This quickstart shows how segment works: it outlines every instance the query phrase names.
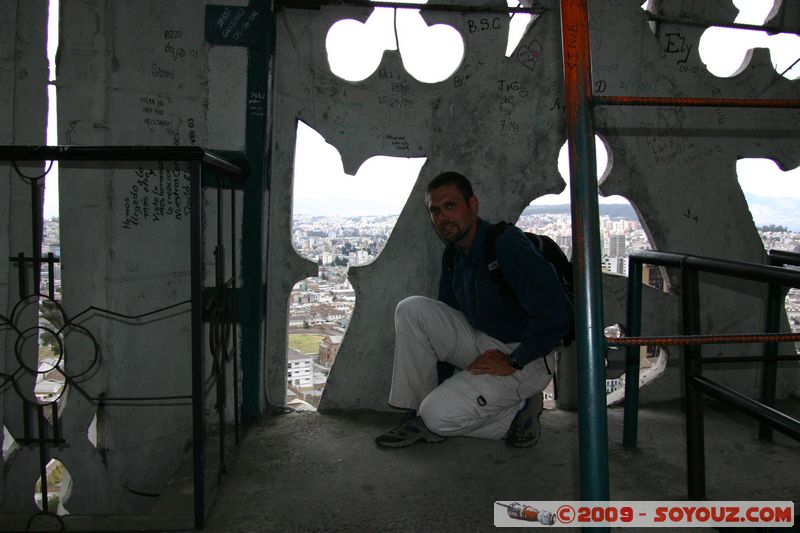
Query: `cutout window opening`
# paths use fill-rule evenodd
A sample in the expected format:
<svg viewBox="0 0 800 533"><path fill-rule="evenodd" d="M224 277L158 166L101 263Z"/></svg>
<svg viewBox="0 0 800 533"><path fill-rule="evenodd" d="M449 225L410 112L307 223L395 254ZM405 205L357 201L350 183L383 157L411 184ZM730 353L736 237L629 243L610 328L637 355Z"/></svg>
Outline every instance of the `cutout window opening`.
<svg viewBox="0 0 800 533"><path fill-rule="evenodd" d="M796 215L800 210L800 166L791 170L785 170L773 160L760 158L744 158L738 160L736 165L739 183L752 216L755 227L764 246L765 253L772 249L800 253L800 227ZM785 301L785 309L790 328L793 333L800 333L800 290L792 288L788 291ZM800 354L800 343L796 343L796 349Z"/></svg>
<svg viewBox="0 0 800 533"><path fill-rule="evenodd" d="M298 120L295 152L292 203L291 244L299 256L316 264L317 275L298 281L289 295L287 334L287 406L302 410L317 410L328 377L348 329L356 302L355 290L348 280L349 268L370 264L377 259L388 241L413 186L426 159L379 156L371 157L362 163L355 175L345 174L339 151L308 125Z"/></svg>
<svg viewBox="0 0 800 533"><path fill-rule="evenodd" d="M619 196L601 196L599 197L600 209L600 223L602 254L602 270L605 275L628 276L628 257L631 251L654 249L636 211L626 198ZM566 141L559 150L558 163L559 172L565 183L565 189L559 195L546 195L536 199L523 212L516 225L525 231L550 236L571 260L572 253L571 200L569 189L570 176L567 146ZM663 350L652 347L642 347L640 357L640 387L656 379L666 367L668 353ZM608 405L624 400L625 374L615 368L620 367L618 353L624 361L624 351L609 353L610 360L607 370L606 388ZM602 183L611 172L613 158L607 143L601 136L595 135L598 184ZM643 283L664 291L668 290L666 278L660 267L644 269ZM555 408L552 382L545 390L545 408Z"/></svg>

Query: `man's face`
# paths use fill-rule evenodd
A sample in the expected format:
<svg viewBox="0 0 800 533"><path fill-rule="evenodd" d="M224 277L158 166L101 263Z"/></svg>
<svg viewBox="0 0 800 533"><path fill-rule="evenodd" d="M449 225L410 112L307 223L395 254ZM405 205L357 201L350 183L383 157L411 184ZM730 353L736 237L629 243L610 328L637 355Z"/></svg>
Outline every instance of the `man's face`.
<svg viewBox="0 0 800 533"><path fill-rule="evenodd" d="M472 230L477 220L478 204L477 199L474 195L467 201L453 184L432 190L427 197L427 206L435 229L442 238L449 242L471 245L471 241L474 234Z"/></svg>

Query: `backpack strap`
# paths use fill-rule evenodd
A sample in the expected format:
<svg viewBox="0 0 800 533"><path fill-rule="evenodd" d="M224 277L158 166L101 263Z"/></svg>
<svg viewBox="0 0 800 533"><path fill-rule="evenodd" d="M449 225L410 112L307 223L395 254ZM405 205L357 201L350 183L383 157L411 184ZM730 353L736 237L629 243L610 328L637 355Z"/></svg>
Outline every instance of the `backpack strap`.
<svg viewBox="0 0 800 533"><path fill-rule="evenodd" d="M573 302L573 279L571 263L556 242L546 235L535 234L530 232L523 233L540 252L545 260L554 268L563 289L569 299ZM484 253L491 280L502 290L512 290L503 274L496 258L496 241L499 235L507 228L514 225L501 221L492 226L486 236ZM562 342L565 347L569 345L574 338L574 321Z"/></svg>
<svg viewBox="0 0 800 533"><path fill-rule="evenodd" d="M484 245L484 256L492 281L496 283L506 282L496 258L496 242L499 235L512 225L504 221L500 221L491 226L485 238Z"/></svg>

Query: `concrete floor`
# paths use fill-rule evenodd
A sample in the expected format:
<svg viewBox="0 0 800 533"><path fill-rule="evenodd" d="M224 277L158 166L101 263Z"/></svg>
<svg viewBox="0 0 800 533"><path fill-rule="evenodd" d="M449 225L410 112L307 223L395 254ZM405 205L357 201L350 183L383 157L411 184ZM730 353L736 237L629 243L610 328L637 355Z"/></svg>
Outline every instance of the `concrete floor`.
<svg viewBox="0 0 800 533"><path fill-rule="evenodd" d="M246 431L241 445L235 451L219 491L212 497L207 532L406 531L493 531L495 501L530 501L579 500L577 413L556 410L544 412L542 438L536 447L524 450L508 448L504 443L456 437L439 444L419 444L409 448L388 450L376 447L372 439L394 423L398 416L387 413L358 413L340 414L292 413L271 416ZM750 419L706 399L705 424L707 500L800 500L800 443L777 433L772 444L757 441L757 424ZM677 405L643 407L640 413L638 449L632 451L622 448L622 408L610 408L608 412L611 499L620 500L683 500L687 498L684 419ZM67 530L189 531L193 528L191 461L187 461L149 515L136 517L66 517ZM217 448L210 444L206 478L211 491L216 487ZM0 517L0 530L23 529L29 517ZM778 406L789 415L800 419L800 398ZM47 521L34 524L34 529L45 530Z"/></svg>
<svg viewBox="0 0 800 533"><path fill-rule="evenodd" d="M509 448L502 443L455 437L440 444L421 444L405 449L382 450L371 439L392 424L396 416L375 413L340 415L296 413L273 417L250 430L210 516L208 531L492 531L495 500L578 500L577 413L550 410L543 415L543 438L535 448L523 450ZM706 401L707 498L711 500L800 500L800 444L779 434L771 445L757 441L757 424L742 415L718 408L712 401ZM675 405L646 408L640 412L639 448L632 452L621 447L622 409L609 409L609 454L611 497L618 500L686 500L685 434L683 416ZM797 418L800 413L800 401L781 407Z"/></svg>

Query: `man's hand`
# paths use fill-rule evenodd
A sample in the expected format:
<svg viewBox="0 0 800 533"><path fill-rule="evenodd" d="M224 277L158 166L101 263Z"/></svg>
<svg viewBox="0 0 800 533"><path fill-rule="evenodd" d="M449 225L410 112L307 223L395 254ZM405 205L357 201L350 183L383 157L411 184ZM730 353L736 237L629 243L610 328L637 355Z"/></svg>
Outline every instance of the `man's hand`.
<svg viewBox="0 0 800 533"><path fill-rule="evenodd" d="M516 370L508 364L506 355L499 351L492 349L480 354L466 369L473 374L486 374L504 376L512 375Z"/></svg>

